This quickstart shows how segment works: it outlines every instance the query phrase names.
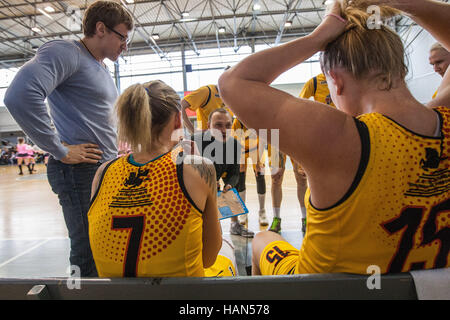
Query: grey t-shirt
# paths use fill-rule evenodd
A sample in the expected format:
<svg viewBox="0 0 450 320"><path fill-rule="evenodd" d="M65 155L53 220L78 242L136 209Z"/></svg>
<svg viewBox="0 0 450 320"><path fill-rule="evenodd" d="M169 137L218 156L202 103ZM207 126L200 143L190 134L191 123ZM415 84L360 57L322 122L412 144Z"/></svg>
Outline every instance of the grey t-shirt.
<svg viewBox="0 0 450 320"><path fill-rule="evenodd" d="M67 148L63 146L61 141L71 145L77 144L90 143L98 144L103 152L103 162L117 157L117 146L116 123L112 112L118 93L113 80L108 69L94 59L80 42L73 40L55 40L46 43L38 49L35 57L24 65L18 72L7 91L4 100L7 108L26 134L42 149L50 153L57 159L63 158L67 153ZM50 118L44 100L47 98L50 109ZM52 119L58 133L55 134L51 127Z"/></svg>

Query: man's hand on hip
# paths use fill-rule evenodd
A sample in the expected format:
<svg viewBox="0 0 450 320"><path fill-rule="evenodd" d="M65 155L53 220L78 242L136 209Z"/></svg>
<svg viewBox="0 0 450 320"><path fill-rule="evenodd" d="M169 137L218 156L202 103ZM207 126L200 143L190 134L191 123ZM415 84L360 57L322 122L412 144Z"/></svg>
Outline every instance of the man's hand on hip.
<svg viewBox="0 0 450 320"><path fill-rule="evenodd" d="M102 159L101 155L103 154L98 145L89 143L85 144L74 145L70 145L63 143L69 150L68 154L63 158L60 161L66 164L70 164L89 163L95 164Z"/></svg>

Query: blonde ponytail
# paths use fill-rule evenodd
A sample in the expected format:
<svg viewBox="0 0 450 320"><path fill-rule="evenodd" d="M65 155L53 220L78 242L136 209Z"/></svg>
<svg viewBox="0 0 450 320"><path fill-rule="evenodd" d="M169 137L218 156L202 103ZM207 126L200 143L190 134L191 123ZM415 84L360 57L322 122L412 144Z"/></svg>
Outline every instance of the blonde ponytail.
<svg viewBox="0 0 450 320"><path fill-rule="evenodd" d="M169 86L159 79L142 84L135 84L126 89L120 96L116 104L116 112L118 120L118 131L119 143L125 143L131 148L132 152L149 152L153 142L158 140L163 129L169 121L171 116L180 111L180 96Z"/></svg>
<svg viewBox="0 0 450 320"><path fill-rule="evenodd" d="M152 140L151 134L152 130L152 116L150 106L150 98L145 88L142 84L135 84L126 89L116 102L116 111L118 119L118 138L120 142L128 144L133 152L143 152L148 151Z"/></svg>

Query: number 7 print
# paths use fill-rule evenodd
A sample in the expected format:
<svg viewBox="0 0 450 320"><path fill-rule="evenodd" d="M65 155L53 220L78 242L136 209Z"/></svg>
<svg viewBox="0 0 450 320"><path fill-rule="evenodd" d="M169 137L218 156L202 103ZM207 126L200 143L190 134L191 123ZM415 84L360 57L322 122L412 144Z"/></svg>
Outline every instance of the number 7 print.
<svg viewBox="0 0 450 320"><path fill-rule="evenodd" d="M118 217L116 216L112 218L112 230L123 229L131 229L130 235L129 237L125 254L125 262L123 274L124 277L136 277L137 273L137 266L142 237L143 232L145 223L145 218L142 214L141 216L122 216Z"/></svg>

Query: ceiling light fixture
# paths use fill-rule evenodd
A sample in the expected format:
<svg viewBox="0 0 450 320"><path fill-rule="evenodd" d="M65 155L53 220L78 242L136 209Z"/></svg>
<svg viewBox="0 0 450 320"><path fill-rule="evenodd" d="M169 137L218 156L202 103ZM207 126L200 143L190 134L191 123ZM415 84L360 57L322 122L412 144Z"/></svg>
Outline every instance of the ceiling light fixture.
<svg viewBox="0 0 450 320"><path fill-rule="evenodd" d="M48 13L43 10L39 8L36 10L38 11L44 15L48 18L53 20L53 19Z"/></svg>
<svg viewBox="0 0 450 320"><path fill-rule="evenodd" d="M39 33L43 31L39 28L37 27L32 27L31 30L36 33Z"/></svg>
<svg viewBox="0 0 450 320"><path fill-rule="evenodd" d="M188 17L190 15L189 12L182 12L181 15L183 17Z"/></svg>
<svg viewBox="0 0 450 320"><path fill-rule="evenodd" d="M181 22L188 22L197 21L197 19L195 18L183 18L178 20Z"/></svg>
<svg viewBox="0 0 450 320"><path fill-rule="evenodd" d="M155 33L153 34L151 35L153 36L151 36L153 40L159 40L160 38L159 34Z"/></svg>
<svg viewBox="0 0 450 320"><path fill-rule="evenodd" d="M219 27L218 32L221 33L225 33L226 32L226 28L224 27Z"/></svg>
<svg viewBox="0 0 450 320"><path fill-rule="evenodd" d="M261 9L261 5L257 3L255 3L252 8L253 8L253 11L259 11Z"/></svg>
<svg viewBox="0 0 450 320"><path fill-rule="evenodd" d="M292 25L292 21L286 21L285 23L285 27L291 27Z"/></svg>
<svg viewBox="0 0 450 320"><path fill-rule="evenodd" d="M43 9L46 11L50 13L56 12L55 11L55 9L51 6L47 6Z"/></svg>

